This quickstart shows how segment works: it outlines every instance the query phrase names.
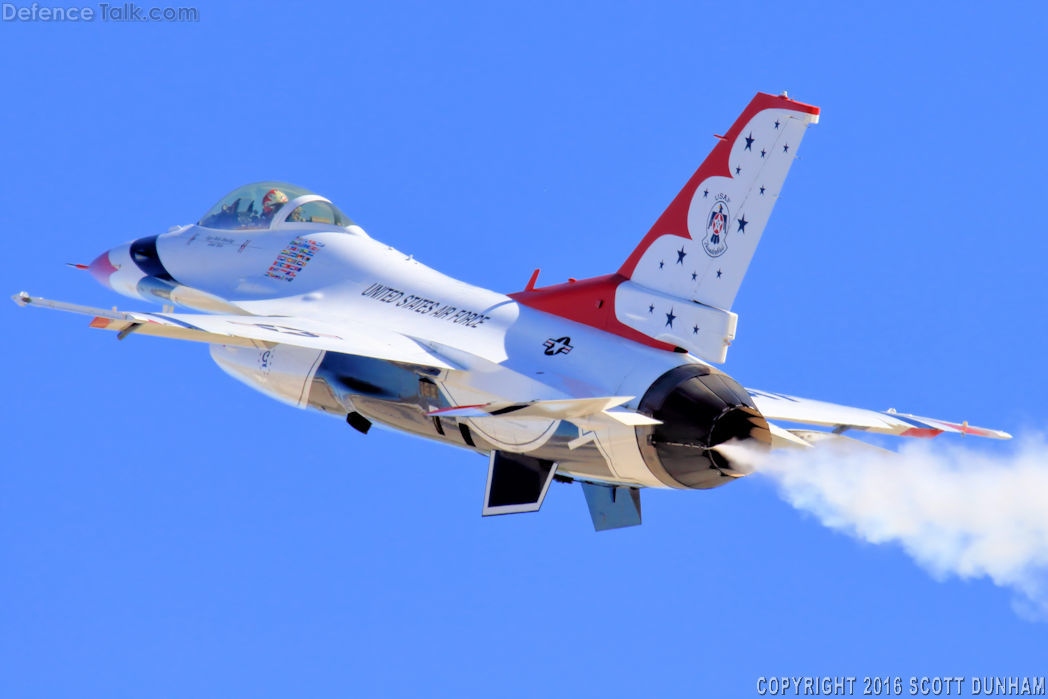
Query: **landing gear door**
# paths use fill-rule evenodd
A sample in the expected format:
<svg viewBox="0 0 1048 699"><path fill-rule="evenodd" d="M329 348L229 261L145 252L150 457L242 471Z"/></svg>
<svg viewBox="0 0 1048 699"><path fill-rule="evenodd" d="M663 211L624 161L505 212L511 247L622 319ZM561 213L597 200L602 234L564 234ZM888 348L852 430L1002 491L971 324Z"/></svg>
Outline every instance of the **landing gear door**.
<svg viewBox="0 0 1048 699"><path fill-rule="evenodd" d="M484 516L538 511L540 508L556 470L556 463L549 461L511 452L493 451L490 460L482 512Z"/></svg>

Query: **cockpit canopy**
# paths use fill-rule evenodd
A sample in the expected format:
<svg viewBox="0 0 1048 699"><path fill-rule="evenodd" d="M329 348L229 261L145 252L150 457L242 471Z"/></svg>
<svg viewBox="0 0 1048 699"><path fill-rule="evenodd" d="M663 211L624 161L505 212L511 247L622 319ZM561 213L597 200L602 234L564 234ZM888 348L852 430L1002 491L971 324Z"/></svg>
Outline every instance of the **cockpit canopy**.
<svg viewBox="0 0 1048 699"><path fill-rule="evenodd" d="M267 181L245 185L236 189L224 197L201 218L197 225L213 229L237 230L312 227L335 227L346 228L354 223L327 199L305 189L287 183Z"/></svg>

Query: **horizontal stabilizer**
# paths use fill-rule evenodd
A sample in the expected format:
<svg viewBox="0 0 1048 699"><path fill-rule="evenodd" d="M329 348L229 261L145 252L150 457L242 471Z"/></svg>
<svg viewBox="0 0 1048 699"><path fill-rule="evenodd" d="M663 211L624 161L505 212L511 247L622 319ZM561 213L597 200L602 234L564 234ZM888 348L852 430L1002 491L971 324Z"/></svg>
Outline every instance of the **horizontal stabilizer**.
<svg viewBox="0 0 1048 699"><path fill-rule="evenodd" d="M605 486L583 482L582 487L595 530L599 531L641 525L641 506L639 489L625 486Z"/></svg>
<svg viewBox="0 0 1048 699"><path fill-rule="evenodd" d="M556 470L556 463L549 461L511 452L493 451L490 458L484 504L482 512L483 516L539 511Z"/></svg>
<svg viewBox="0 0 1048 699"><path fill-rule="evenodd" d="M662 421L653 418L636 411L615 409L617 410L606 410L602 414L611 418L624 425L631 426L652 426L662 424Z"/></svg>
<svg viewBox="0 0 1048 699"><path fill-rule="evenodd" d="M474 418L496 418L501 417L524 418L540 418L566 420L606 415L623 424L630 425L640 425L661 424L660 422L634 411L624 410L611 410L634 399L630 396L525 401L513 403L507 402L495 402L475 405L455 406L430 411L427 415L436 416Z"/></svg>
<svg viewBox="0 0 1048 699"><path fill-rule="evenodd" d="M790 447L801 448L809 448L813 445L804 439L794 434L794 431L788 430L769 422L768 425L772 438L771 447L775 449Z"/></svg>

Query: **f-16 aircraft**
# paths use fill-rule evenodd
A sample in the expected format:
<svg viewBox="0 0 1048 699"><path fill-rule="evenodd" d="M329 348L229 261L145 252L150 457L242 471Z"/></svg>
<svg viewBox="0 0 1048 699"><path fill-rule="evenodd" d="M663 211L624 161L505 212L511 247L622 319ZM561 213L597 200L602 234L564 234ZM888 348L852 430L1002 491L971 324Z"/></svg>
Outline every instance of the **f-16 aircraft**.
<svg viewBox="0 0 1048 699"><path fill-rule="evenodd" d="M260 182L235 189L196 222L114 247L84 266L98 282L130 298L162 304L162 312L102 310L17 294L16 303L91 315L90 327L116 331L118 339L148 335L206 343L215 362L228 374L275 399L338 416L365 434L374 423L489 455L482 515L538 511L553 480L580 483L597 531L641 523L640 488L708 489L728 483L750 471L726 446L808 449L823 441L845 440L845 430L928 438L945 432L1008 439L1004 432L890 411L878 412L746 388L718 368L735 336L737 317L731 308L807 128L818 121L819 109L781 95L757 94L617 271L605 276L539 287L537 269L523 290L505 295L450 278L370 236L323 196L283 182ZM198 313L174 313L176 305Z"/></svg>

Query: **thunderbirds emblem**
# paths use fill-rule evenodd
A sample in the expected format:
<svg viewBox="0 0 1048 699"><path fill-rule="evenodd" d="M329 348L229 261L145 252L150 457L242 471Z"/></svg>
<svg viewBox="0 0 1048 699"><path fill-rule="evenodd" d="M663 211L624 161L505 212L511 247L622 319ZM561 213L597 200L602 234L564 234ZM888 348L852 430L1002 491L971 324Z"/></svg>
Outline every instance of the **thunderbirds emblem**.
<svg viewBox="0 0 1048 699"><path fill-rule="evenodd" d="M729 210L726 201L720 200L713 205L706 220L706 228L703 240L703 246L708 255L712 257L717 257L723 254L727 248L726 238L728 230Z"/></svg>

